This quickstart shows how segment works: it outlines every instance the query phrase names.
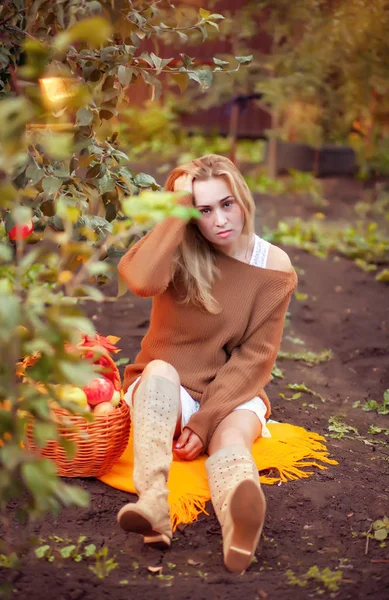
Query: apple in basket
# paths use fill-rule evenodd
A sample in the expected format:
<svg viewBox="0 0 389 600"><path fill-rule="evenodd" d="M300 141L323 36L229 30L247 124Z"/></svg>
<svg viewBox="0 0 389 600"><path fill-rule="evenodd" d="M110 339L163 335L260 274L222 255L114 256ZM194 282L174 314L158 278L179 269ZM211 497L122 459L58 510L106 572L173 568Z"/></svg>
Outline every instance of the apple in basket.
<svg viewBox="0 0 389 600"><path fill-rule="evenodd" d="M119 405L121 398L121 391L117 390L115 390L110 402L113 407L117 407Z"/></svg>
<svg viewBox="0 0 389 600"><path fill-rule="evenodd" d="M60 399L73 403L84 409L88 406L88 401L86 393L83 389L73 385L69 384L64 384L62 385L57 385L56 388L57 394Z"/></svg>
<svg viewBox="0 0 389 600"><path fill-rule="evenodd" d="M93 411L93 415L96 416L106 416L115 411L115 407L113 406L111 402L101 402L94 407Z"/></svg>
<svg viewBox="0 0 389 600"><path fill-rule="evenodd" d="M85 393L87 398L88 404L92 407L104 402L110 402L114 394L115 390L113 383L109 380L104 377L96 377L91 379L87 385L83 389Z"/></svg>

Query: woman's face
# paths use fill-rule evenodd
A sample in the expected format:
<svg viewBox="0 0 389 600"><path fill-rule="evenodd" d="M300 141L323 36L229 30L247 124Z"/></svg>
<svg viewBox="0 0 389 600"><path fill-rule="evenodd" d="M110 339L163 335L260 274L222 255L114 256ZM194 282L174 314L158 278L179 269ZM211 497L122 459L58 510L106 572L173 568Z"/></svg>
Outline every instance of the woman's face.
<svg viewBox="0 0 389 600"><path fill-rule="evenodd" d="M201 218L196 220L196 224L204 237L214 245L226 250L234 244L241 236L244 225L244 215L240 205L233 195L228 184L223 177L213 177L206 180L194 180L193 185L194 201L196 208L201 212Z"/></svg>

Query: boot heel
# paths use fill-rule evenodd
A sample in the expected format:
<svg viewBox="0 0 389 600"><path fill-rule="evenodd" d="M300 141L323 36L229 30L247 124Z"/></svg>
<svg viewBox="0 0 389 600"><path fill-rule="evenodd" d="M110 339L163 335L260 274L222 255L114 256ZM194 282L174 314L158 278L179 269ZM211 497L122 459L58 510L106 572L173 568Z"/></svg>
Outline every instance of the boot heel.
<svg viewBox="0 0 389 600"><path fill-rule="evenodd" d="M148 545L153 548L163 550L169 548L171 544L171 540L167 535L158 533L154 532L144 536L144 543Z"/></svg>
<svg viewBox="0 0 389 600"><path fill-rule="evenodd" d="M230 500L226 515L226 520L223 527L228 533L225 542L224 558L227 569L231 571L240 573L249 567L259 541L263 526L265 516L266 504L264 495L259 485L252 480L245 480L240 483L235 490Z"/></svg>

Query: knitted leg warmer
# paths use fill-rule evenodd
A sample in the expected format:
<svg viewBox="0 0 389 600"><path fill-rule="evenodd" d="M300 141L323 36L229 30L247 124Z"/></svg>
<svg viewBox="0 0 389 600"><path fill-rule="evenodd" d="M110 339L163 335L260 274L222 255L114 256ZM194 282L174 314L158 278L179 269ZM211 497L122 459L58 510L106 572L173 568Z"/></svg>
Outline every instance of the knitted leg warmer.
<svg viewBox="0 0 389 600"><path fill-rule="evenodd" d="M132 424L134 428L134 465L133 480L140 499L135 503L129 503L122 507L117 516L118 523L124 530L139 533L144 536L144 542L160 548L166 548L170 546L172 537L172 529L169 511L167 481L172 460L172 444L179 408L179 387L162 376L149 376L141 382L136 393L136 398L132 411Z"/></svg>
<svg viewBox="0 0 389 600"><path fill-rule="evenodd" d="M263 526L266 508L266 501L259 482L258 470L251 454L244 445L235 445L218 451L207 459L206 467L213 505L218 519L222 527L224 560L226 568L232 572L242 572L248 568L252 560L259 541Z"/></svg>

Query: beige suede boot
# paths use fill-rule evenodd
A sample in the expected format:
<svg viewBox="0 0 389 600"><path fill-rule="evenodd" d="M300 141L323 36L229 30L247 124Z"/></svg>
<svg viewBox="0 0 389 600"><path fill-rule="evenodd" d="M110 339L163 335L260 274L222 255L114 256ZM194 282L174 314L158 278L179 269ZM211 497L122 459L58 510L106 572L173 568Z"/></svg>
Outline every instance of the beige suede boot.
<svg viewBox="0 0 389 600"><path fill-rule="evenodd" d="M166 548L170 546L172 537L172 529L169 511L167 481L172 460L172 444L179 408L179 387L162 376L149 376L140 383L136 393L136 400L131 411L132 423L134 430L133 438L134 446L134 465L133 480L140 499L135 503L129 503L122 507L118 513L117 518L118 523L124 530L139 533L144 536L144 542L158 548Z"/></svg>
<svg viewBox="0 0 389 600"><path fill-rule="evenodd" d="M220 450L207 459L206 467L213 506L222 528L224 562L227 569L232 572L241 573L249 567L258 544L263 526L266 508L266 501L260 485L258 472L252 455L244 445L235 445L228 448Z"/></svg>

